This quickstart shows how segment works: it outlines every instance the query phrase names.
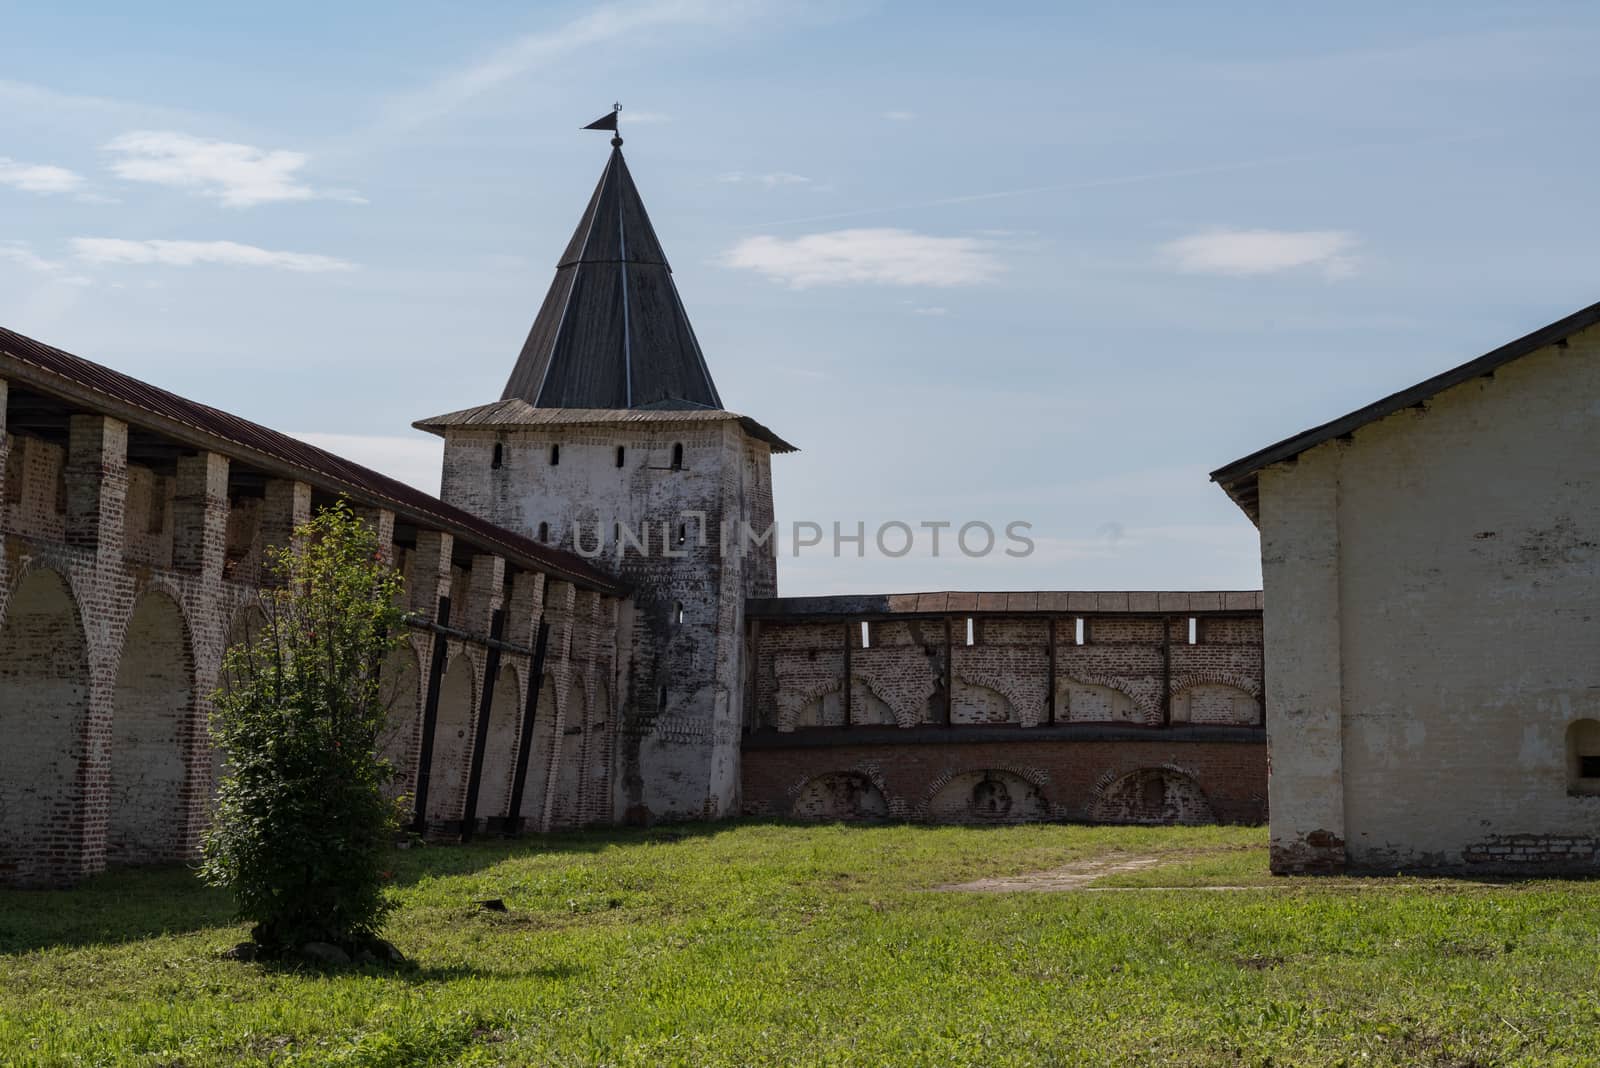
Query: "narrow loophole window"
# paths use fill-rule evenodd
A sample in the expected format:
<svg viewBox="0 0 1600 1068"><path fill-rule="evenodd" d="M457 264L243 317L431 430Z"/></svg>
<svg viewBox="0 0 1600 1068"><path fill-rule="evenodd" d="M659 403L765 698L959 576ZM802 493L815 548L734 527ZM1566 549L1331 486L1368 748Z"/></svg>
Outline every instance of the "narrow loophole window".
<svg viewBox="0 0 1600 1068"><path fill-rule="evenodd" d="M1075 620L1075 644L1081 646L1086 644L1086 619L1078 616Z"/></svg>
<svg viewBox="0 0 1600 1068"><path fill-rule="evenodd" d="M685 622L685 610L682 602L675 602L673 618L674 624L681 625Z"/></svg>
<svg viewBox="0 0 1600 1068"><path fill-rule="evenodd" d="M682 546L687 545L687 531L686 524L679 524L677 531L677 545Z"/></svg>
<svg viewBox="0 0 1600 1068"><path fill-rule="evenodd" d="M622 468L625 462L625 446L618 445L615 451L615 467Z"/></svg>
<svg viewBox="0 0 1600 1068"><path fill-rule="evenodd" d="M967 617L966 623L965 645L970 646L975 645L975 625L973 617Z"/></svg>
<svg viewBox="0 0 1600 1068"><path fill-rule="evenodd" d="M675 443L672 450L671 470L679 470L683 469L684 448L681 443Z"/></svg>
<svg viewBox="0 0 1600 1068"><path fill-rule="evenodd" d="M1193 645L1198 644L1198 621L1196 617L1190 617L1188 621L1188 644Z"/></svg>
<svg viewBox="0 0 1600 1068"><path fill-rule="evenodd" d="M538 540L542 542L548 542L549 538L549 526L548 522L540 522L538 529Z"/></svg>
<svg viewBox="0 0 1600 1068"><path fill-rule="evenodd" d="M664 686L660 688L658 699L658 711L664 712L667 706L668 696L667 688Z"/></svg>
<svg viewBox="0 0 1600 1068"><path fill-rule="evenodd" d="M497 442L493 446L491 462L491 468L497 470L502 468L504 456L504 448L503 443Z"/></svg>
<svg viewBox="0 0 1600 1068"><path fill-rule="evenodd" d="M868 621L862 621L860 624L861 648L871 648L870 624Z"/></svg>
<svg viewBox="0 0 1600 1068"><path fill-rule="evenodd" d="M551 466L559 465L560 461L560 444L553 444L550 446L549 461Z"/></svg>

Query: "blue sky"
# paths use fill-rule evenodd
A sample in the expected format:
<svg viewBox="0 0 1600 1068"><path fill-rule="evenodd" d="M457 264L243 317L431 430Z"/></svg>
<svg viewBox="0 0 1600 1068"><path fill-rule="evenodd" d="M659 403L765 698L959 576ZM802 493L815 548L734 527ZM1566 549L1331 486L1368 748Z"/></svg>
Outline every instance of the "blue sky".
<svg viewBox="0 0 1600 1068"><path fill-rule="evenodd" d="M496 399L607 151L606 136L576 129L620 99L627 153L726 404L765 422L804 450L773 464L782 521L1031 521L1038 549L1028 559L808 554L781 563L784 594L925 589L1240 588L1259 584L1256 532L1206 476L1209 469L1476 355L1600 297L1593 233L1600 12L1581 4L1299 5L964 5L643 0L614 4L0 5L0 323L179 392L317 441L437 491L436 441L408 429L413 419Z"/></svg>

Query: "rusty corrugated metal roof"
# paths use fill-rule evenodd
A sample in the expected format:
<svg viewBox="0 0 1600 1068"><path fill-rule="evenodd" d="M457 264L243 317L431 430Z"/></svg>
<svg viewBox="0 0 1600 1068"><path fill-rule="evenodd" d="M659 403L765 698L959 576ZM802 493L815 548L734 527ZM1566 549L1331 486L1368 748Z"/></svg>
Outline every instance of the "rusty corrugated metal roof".
<svg viewBox="0 0 1600 1068"><path fill-rule="evenodd" d="M737 421L748 434L769 444L775 454L799 451L755 419L722 409L634 409L630 410L559 408L536 408L520 398L511 398L414 422L414 428L442 435L450 427L472 427L482 429L513 429L520 426L545 426L550 425L583 426L629 424L698 423Z"/></svg>
<svg viewBox="0 0 1600 1068"><path fill-rule="evenodd" d="M556 274L506 386L503 398L521 398L538 407L628 409L655 406L720 409L722 404L676 287L668 264L619 148L615 148L558 266Z"/></svg>
<svg viewBox="0 0 1600 1068"><path fill-rule="evenodd" d="M201 404L0 326L0 376L93 410L97 410L258 466L263 458L293 470L302 480L328 492L346 495L357 502L392 509L398 517L419 525L452 533L457 539L504 555L522 567L538 569L589 588L611 593L625 592L621 581L574 554L547 546L502 528L389 477L314 446L222 410Z"/></svg>

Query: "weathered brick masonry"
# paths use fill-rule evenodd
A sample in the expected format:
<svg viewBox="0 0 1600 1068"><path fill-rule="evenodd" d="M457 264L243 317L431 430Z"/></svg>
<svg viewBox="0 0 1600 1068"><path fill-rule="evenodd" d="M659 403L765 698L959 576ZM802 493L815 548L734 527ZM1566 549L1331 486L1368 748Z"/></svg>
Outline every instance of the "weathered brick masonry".
<svg viewBox="0 0 1600 1068"><path fill-rule="evenodd" d="M114 865L191 857L207 820L218 761L209 743L207 720L224 650L258 625L262 554L318 509L344 496L378 532L386 554L402 568L416 626L385 669L393 705L383 748L401 770L394 790L417 797L428 834L455 835L485 826L548 829L608 820L615 747L620 583L575 556L524 541L354 464L0 329L0 791L0 884L61 884ZM539 702L527 699L534 679L543 679Z"/></svg>
<svg viewBox="0 0 1600 1068"><path fill-rule="evenodd" d="M1060 819L1106 822L1260 822L1266 815L1266 753L1261 701L1263 677L1260 601L1258 593L1083 593L937 594L755 600L747 608L752 718L743 744L744 812L817 819L894 818L943 822L1007 822Z"/></svg>

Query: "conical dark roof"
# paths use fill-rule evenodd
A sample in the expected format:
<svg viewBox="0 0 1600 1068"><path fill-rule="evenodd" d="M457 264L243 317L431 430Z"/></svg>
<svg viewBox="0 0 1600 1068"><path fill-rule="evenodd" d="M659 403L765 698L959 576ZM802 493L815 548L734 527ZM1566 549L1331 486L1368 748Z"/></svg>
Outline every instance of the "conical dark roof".
<svg viewBox="0 0 1600 1068"><path fill-rule="evenodd" d="M558 265L555 277L503 393L503 399L520 398L537 407L613 409L722 407L660 245L616 141L604 172Z"/></svg>

